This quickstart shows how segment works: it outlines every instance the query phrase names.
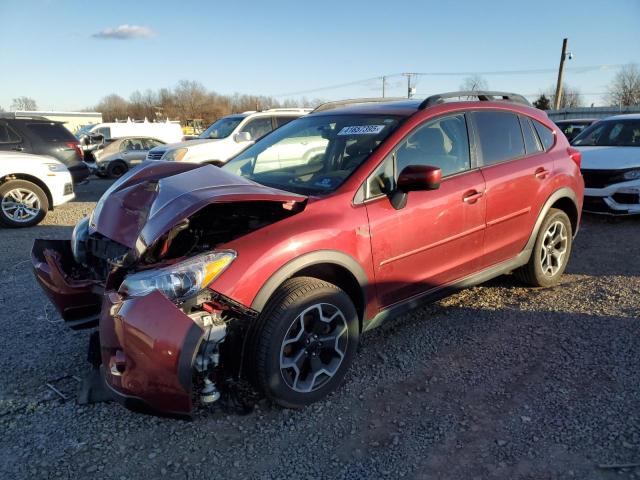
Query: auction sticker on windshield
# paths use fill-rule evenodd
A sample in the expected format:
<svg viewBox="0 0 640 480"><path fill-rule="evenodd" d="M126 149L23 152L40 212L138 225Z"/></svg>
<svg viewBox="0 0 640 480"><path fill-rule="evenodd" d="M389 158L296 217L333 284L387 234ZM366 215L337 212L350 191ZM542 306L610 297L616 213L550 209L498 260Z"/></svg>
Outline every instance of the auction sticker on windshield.
<svg viewBox="0 0 640 480"><path fill-rule="evenodd" d="M341 129L338 135L375 135L381 132L385 125L361 125L359 126L346 126Z"/></svg>

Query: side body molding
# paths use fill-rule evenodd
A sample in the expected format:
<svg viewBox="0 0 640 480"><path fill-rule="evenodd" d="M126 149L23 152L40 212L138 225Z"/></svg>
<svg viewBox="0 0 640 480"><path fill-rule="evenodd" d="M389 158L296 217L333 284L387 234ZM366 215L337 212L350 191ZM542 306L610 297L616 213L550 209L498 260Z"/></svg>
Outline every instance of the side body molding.
<svg viewBox="0 0 640 480"><path fill-rule="evenodd" d="M367 305L366 289L369 283L369 280L362 266L351 256L342 252L333 250L319 250L304 254L288 262L273 274L261 288L251 304L251 308L259 312L263 309L270 297L283 282L305 268L315 265L322 264L334 264L348 270L356 279L360 286L364 301L363 306Z"/></svg>

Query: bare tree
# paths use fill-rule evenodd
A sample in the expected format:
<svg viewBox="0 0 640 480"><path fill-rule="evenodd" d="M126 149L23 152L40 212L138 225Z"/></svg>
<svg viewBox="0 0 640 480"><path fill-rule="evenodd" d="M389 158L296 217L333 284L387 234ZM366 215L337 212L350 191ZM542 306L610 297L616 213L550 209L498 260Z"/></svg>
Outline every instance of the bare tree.
<svg viewBox="0 0 640 480"><path fill-rule="evenodd" d="M281 102L272 97L236 93L232 95L222 95L209 90L199 82L186 80L182 80L174 88L162 88L156 91L148 89L144 91L134 91L127 100L116 94L112 94L105 97L95 106L86 110L100 111L105 121L124 120L128 117L133 119L140 120L146 117L149 121L156 120L162 121L166 119L179 120L184 124L189 120L202 120L208 124L228 114L251 110L263 110L282 106L291 107L310 107L324 103L320 98L308 99L304 97L296 100L292 99Z"/></svg>
<svg viewBox="0 0 640 480"><path fill-rule="evenodd" d="M104 121L109 122L117 119L121 120L125 120L130 114L129 108L130 106L127 100L116 94L112 94L104 97L93 109L102 113Z"/></svg>
<svg viewBox="0 0 640 480"><path fill-rule="evenodd" d="M476 74L475 75L469 76L463 79L463 81L459 87L461 91L475 91L488 90L489 88L488 82L480 75Z"/></svg>
<svg viewBox="0 0 640 480"><path fill-rule="evenodd" d="M38 109L37 104L35 100L29 97L21 96L22 97L13 98L11 108L12 110L21 111L34 111Z"/></svg>
<svg viewBox="0 0 640 480"><path fill-rule="evenodd" d="M621 68L614 78L613 82L609 88L608 99L613 105L627 106L640 104L640 70L637 64L628 64Z"/></svg>
<svg viewBox="0 0 640 480"><path fill-rule="evenodd" d="M579 89L566 83L562 83L562 93L560 101L560 108L575 108L583 106L582 95ZM551 105L555 105L555 86L551 86L543 93L549 100Z"/></svg>

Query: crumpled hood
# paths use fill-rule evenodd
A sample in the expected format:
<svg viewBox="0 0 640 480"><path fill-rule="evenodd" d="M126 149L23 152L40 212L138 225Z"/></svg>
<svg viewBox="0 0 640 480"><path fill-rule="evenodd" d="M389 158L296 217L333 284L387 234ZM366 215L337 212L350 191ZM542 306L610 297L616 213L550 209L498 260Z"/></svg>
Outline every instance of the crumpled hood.
<svg viewBox="0 0 640 480"><path fill-rule="evenodd" d="M575 146L581 152L582 156L581 168L587 170L607 170L626 169L640 167L640 147L627 147L623 146L619 147L601 146Z"/></svg>
<svg viewBox="0 0 640 480"><path fill-rule="evenodd" d="M90 220L89 233L98 233L130 248L135 248L139 255L171 228L209 204L219 203L255 201L270 201L284 203L298 203L306 201L307 197L264 186L225 171L215 166L180 162L147 162L123 176L106 191L98 202Z"/></svg>

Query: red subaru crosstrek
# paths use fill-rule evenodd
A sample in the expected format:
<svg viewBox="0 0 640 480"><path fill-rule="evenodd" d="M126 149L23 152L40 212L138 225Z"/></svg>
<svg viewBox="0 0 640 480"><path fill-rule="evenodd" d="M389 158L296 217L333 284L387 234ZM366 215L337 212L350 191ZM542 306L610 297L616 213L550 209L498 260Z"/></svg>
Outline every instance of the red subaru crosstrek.
<svg viewBox="0 0 640 480"><path fill-rule="evenodd" d="M189 414L197 403L214 403L225 389L246 379L273 401L285 407L300 407L321 399L338 386L354 358L361 334L407 309L508 272L534 286L554 286L566 267L580 220L584 188L580 170L580 156L542 111L530 107L522 96L499 92L454 92L421 100L336 102L324 105L262 138L223 167L176 162L148 162L126 174L106 191L91 215L76 225L71 240L36 240L31 256L38 280L71 328L98 326L99 335L92 335L90 354L95 373L86 380L80 395L84 401L113 398L166 413Z"/></svg>

